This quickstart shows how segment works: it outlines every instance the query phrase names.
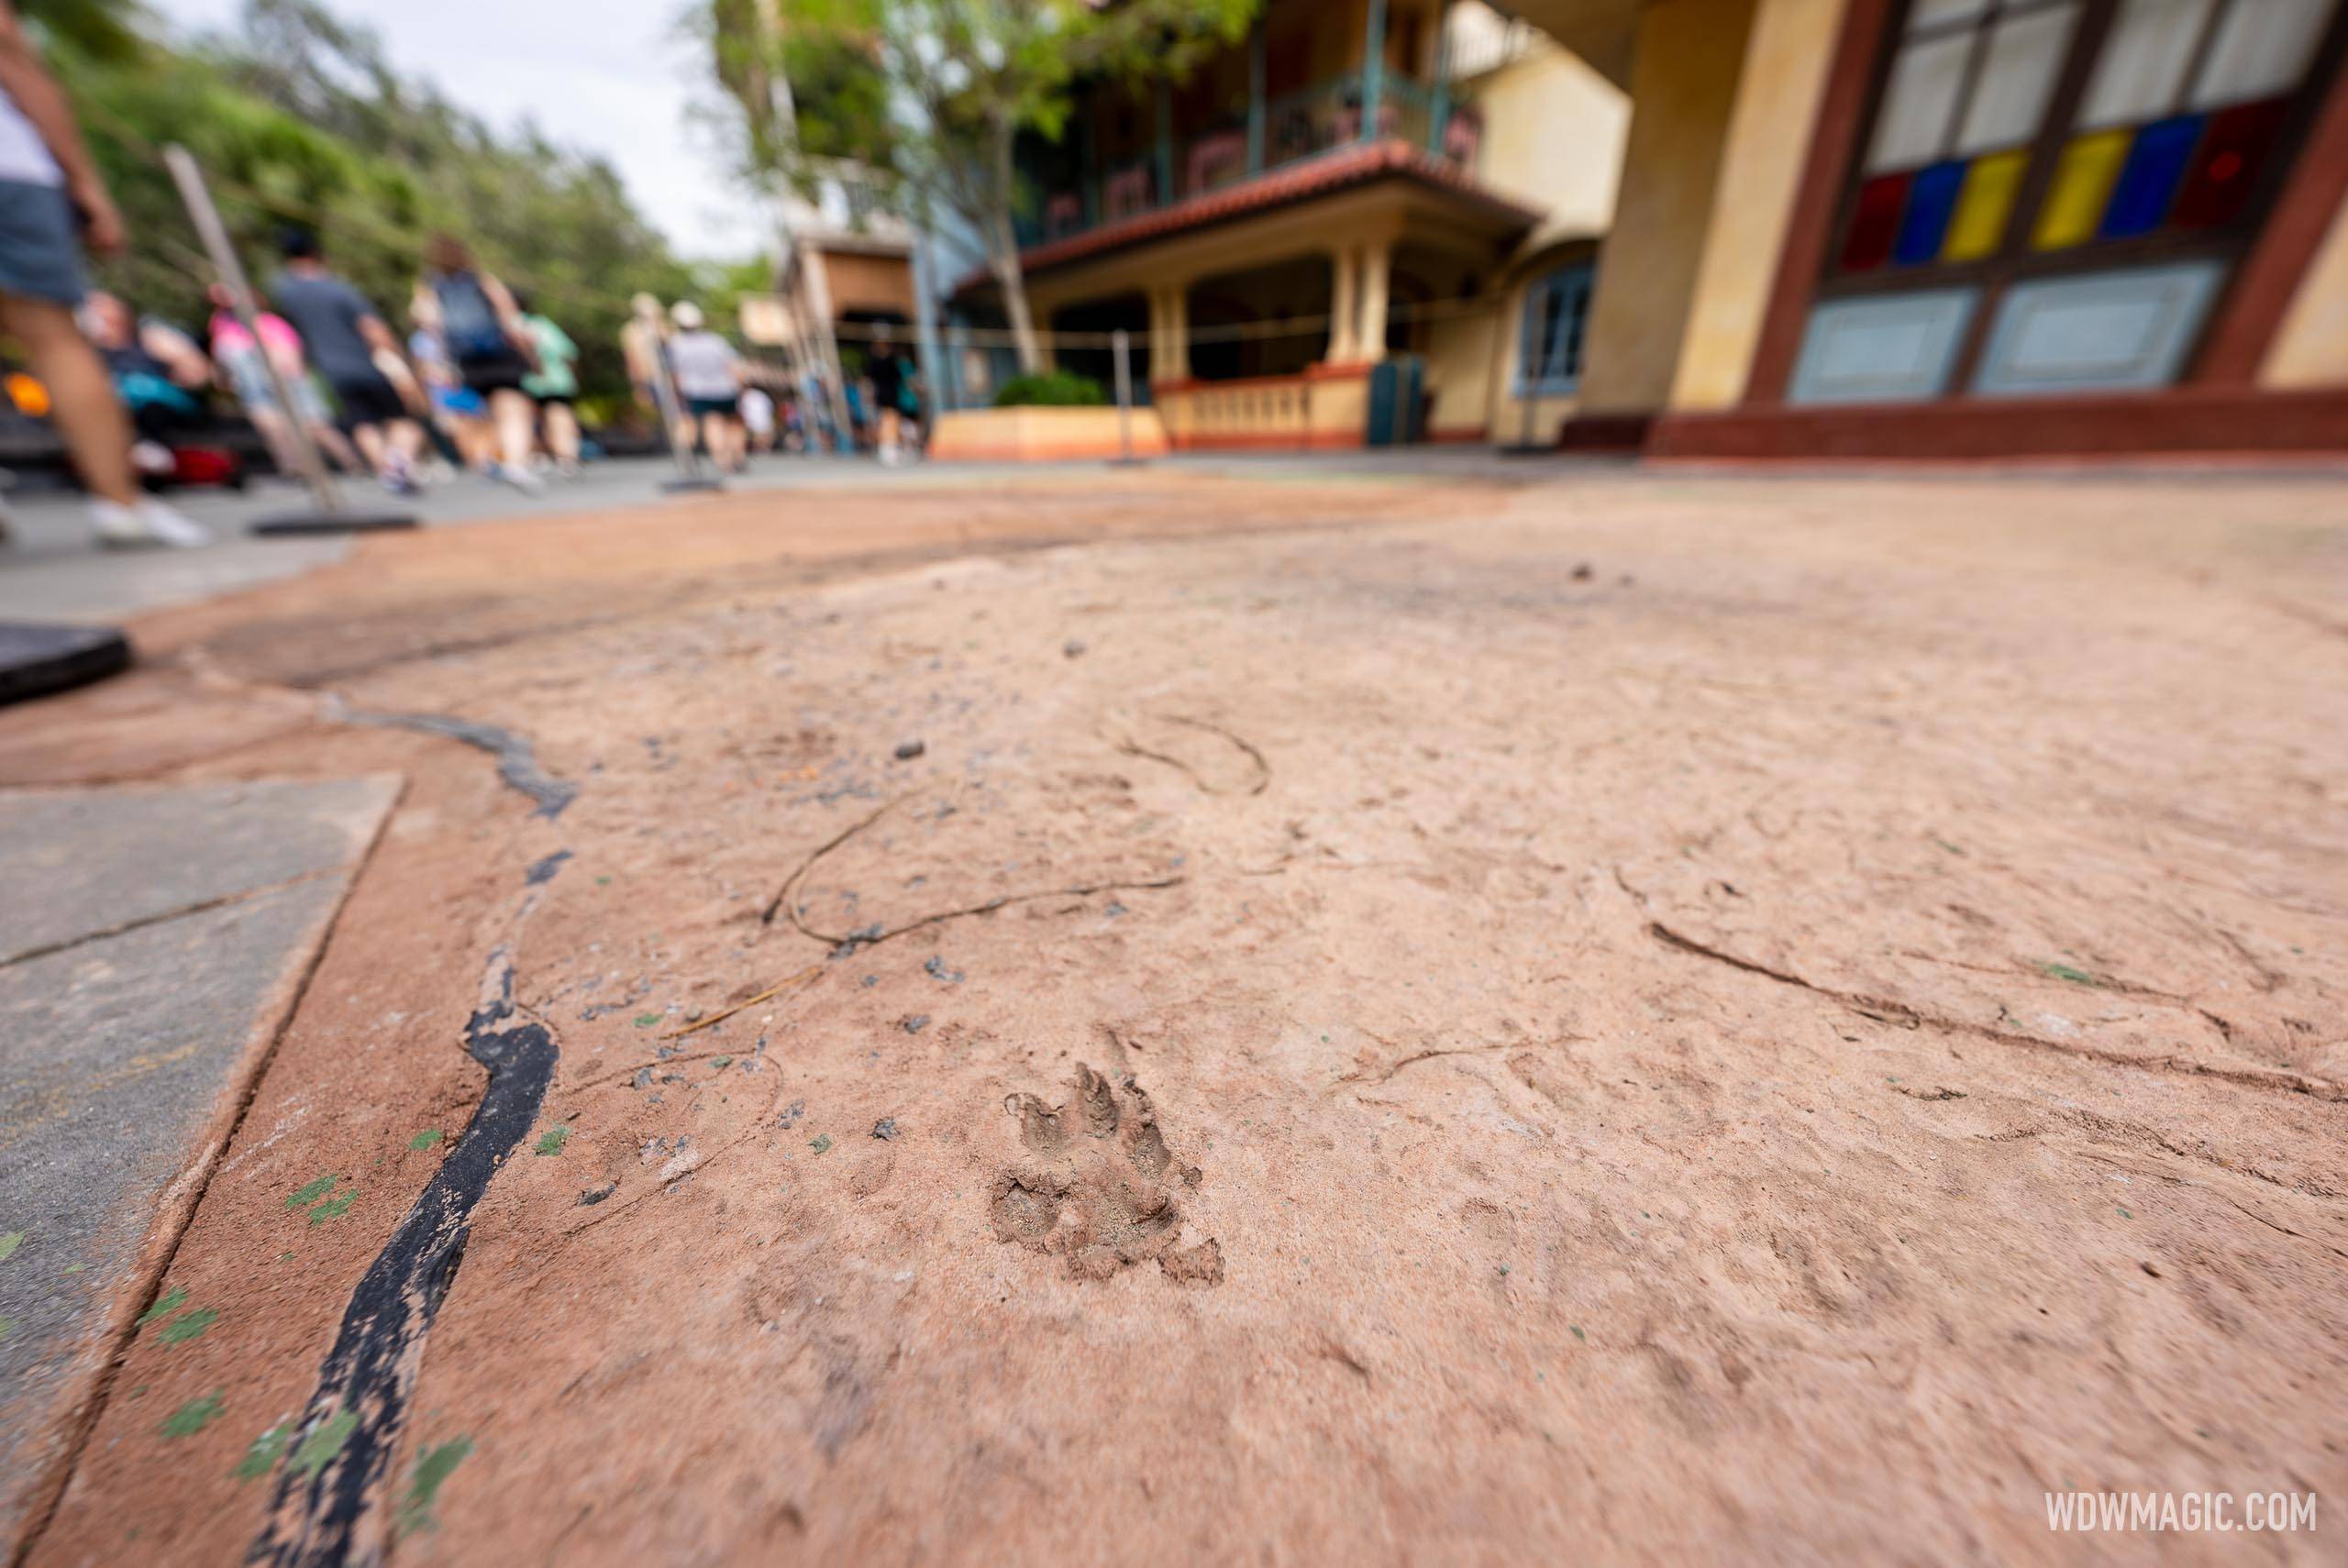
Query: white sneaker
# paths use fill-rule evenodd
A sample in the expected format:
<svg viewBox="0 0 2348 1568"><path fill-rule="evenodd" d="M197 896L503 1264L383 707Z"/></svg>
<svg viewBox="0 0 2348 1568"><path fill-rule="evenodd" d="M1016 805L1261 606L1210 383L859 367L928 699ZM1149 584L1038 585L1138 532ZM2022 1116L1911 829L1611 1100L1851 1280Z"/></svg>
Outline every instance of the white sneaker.
<svg viewBox="0 0 2348 1568"><path fill-rule="evenodd" d="M537 495L544 491L543 481L526 469L513 465L501 463L491 466L490 473L492 478L526 494Z"/></svg>
<svg viewBox="0 0 2348 1568"><path fill-rule="evenodd" d="M190 548L211 544L213 536L202 525L165 503L149 497L129 507L101 498L91 502L90 514L100 544L111 547L162 547Z"/></svg>

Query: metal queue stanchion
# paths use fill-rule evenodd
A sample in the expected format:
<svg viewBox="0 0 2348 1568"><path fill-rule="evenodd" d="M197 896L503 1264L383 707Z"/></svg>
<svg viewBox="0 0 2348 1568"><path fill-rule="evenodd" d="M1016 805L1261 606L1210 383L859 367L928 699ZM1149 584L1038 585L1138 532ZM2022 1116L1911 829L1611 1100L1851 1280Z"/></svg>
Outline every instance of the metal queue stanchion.
<svg viewBox="0 0 2348 1568"><path fill-rule="evenodd" d="M163 158L220 280L231 294L234 312L257 348L274 396L289 427L291 444L314 503L313 510L260 519L249 527L253 535L279 536L414 528L418 521L415 513L350 509L344 502L304 419L293 386L271 354L260 330L255 296L195 161L184 147L175 143L163 148Z"/></svg>
<svg viewBox="0 0 2348 1568"><path fill-rule="evenodd" d="M1113 466L1138 466L1144 461L1134 454L1132 434L1132 381L1129 359L1130 337L1126 329L1119 326L1112 334L1116 406L1118 414L1119 457L1112 460Z"/></svg>
<svg viewBox="0 0 2348 1568"><path fill-rule="evenodd" d="M649 335L656 403L679 473L661 482L659 489L670 493L724 491L725 485L715 474L703 471L693 433L687 428L685 414L675 392L663 344L660 310L657 302L647 299L637 306L637 319Z"/></svg>

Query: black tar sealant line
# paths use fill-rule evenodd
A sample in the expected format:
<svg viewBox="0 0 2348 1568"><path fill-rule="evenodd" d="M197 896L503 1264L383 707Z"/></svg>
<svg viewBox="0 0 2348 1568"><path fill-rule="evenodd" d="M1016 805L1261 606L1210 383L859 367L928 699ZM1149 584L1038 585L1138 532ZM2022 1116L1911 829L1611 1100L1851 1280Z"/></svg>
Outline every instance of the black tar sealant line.
<svg viewBox="0 0 2348 1568"><path fill-rule="evenodd" d="M559 1059L560 1044L546 1024L516 1007L510 942L493 952L466 1034L466 1050L490 1075L487 1088L456 1144L352 1293L335 1343L322 1365L318 1383L280 1463L269 1514L246 1559L249 1564L290 1568L381 1562L391 1544L388 1473L432 1323L462 1261L474 1209L495 1175L534 1126ZM532 888L549 878L560 861L550 857L532 868ZM535 890L524 899L521 919L537 904Z"/></svg>
<svg viewBox="0 0 2348 1568"><path fill-rule="evenodd" d="M539 768L531 741L496 725L440 714L381 712L344 708L333 715L342 722L373 726L404 728L452 739L493 754L504 781L537 802L536 815L551 820L559 816L576 796L580 788L575 782L551 777Z"/></svg>

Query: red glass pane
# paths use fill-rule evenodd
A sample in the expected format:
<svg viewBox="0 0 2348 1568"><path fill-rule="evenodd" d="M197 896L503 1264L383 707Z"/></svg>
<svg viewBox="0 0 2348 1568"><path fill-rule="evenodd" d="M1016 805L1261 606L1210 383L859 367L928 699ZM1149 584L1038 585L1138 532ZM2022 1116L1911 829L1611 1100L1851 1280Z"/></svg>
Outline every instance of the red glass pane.
<svg viewBox="0 0 2348 1568"><path fill-rule="evenodd" d="M1866 271L1883 265L1892 254L1912 174L1904 172L1881 176L1866 181L1858 190L1853 219L1839 262L1844 271Z"/></svg>
<svg viewBox="0 0 2348 1568"><path fill-rule="evenodd" d="M2224 225L2238 216L2256 183L2259 171L2278 136L2287 102L2278 99L2236 105L2212 114L2199 152L2168 215L2171 226L2203 229Z"/></svg>

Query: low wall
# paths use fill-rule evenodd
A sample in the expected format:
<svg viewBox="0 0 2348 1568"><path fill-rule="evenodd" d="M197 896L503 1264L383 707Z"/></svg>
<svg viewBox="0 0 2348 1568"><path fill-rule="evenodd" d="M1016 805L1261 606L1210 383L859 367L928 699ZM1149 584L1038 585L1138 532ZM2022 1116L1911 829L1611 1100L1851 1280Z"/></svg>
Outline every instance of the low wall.
<svg viewBox="0 0 2348 1568"><path fill-rule="evenodd" d="M1360 447L1365 442L1369 365L1317 366L1299 375L1220 381L1183 380L1155 382L1152 396L1162 414L1171 444L1179 450L1316 450Z"/></svg>
<svg viewBox="0 0 2348 1568"><path fill-rule="evenodd" d="M1039 461L1114 458L1122 454L1118 411L1113 407L1013 407L947 413L938 418L927 449L931 458L952 460ZM1169 448L1164 425L1155 409L1143 407L1131 410L1132 454L1138 458L1164 456Z"/></svg>

